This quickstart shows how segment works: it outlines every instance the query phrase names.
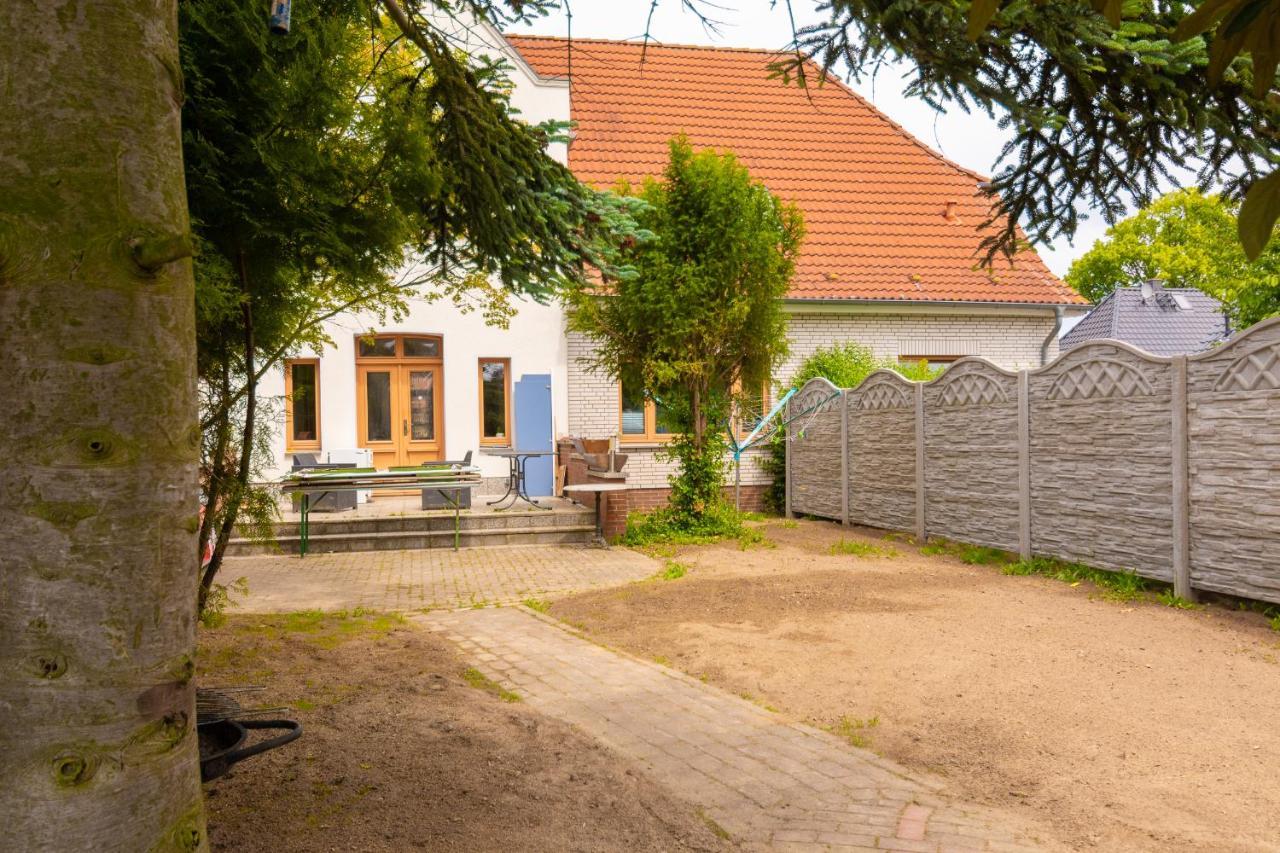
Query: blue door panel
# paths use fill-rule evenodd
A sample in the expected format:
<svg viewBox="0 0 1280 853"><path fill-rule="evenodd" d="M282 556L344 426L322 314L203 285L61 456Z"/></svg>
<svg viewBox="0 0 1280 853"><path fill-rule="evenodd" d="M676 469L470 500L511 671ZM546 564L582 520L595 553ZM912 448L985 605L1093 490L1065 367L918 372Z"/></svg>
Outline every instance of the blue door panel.
<svg viewBox="0 0 1280 853"><path fill-rule="evenodd" d="M553 451L551 376L547 374L525 374L514 385L515 431L517 449ZM528 459L526 470L526 488L531 496L550 496L553 491L554 458L549 456Z"/></svg>

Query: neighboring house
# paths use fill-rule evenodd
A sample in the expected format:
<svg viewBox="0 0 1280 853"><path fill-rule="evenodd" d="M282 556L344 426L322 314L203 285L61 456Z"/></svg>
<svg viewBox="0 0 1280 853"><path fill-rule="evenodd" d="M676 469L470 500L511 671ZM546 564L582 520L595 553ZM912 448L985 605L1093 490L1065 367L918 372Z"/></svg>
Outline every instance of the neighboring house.
<svg viewBox="0 0 1280 853"><path fill-rule="evenodd" d="M977 263L989 206L980 189L984 178L939 156L834 78L802 90L770 76L771 53L763 51L517 36L505 38L484 24L459 33L467 49L509 57L515 104L529 121L569 119L575 123L572 144L551 149L581 180L601 187L661 175L670 137L684 132L695 146L730 150L776 194L803 209L807 232L785 308L790 316L790 355L776 377L783 382L817 347L856 340L884 357L945 363L967 355L983 355L1006 369L1038 365L1057 353L1057 332L1064 314L1084 311L1085 303L1028 251L988 272ZM277 446L282 463L288 450L348 451L373 447L375 464L406 464L426 458L456 458L469 450L521 441L522 403L513 399L512 382L524 376L547 391L553 434L616 439L626 447L628 484L650 490L648 504L664 500L669 466L654 455L664 440L652 404L643 402L642 389L626 389L585 369L593 344L577 334L567 336L560 308L523 303L509 330L492 329L444 304L422 302L399 324L374 329L370 318L352 317L329 328L338 345L317 358L296 360L283 373L317 385L315 395L293 393L290 415ZM753 458L744 467L745 496L754 504L768 479ZM487 477L505 473L505 461L480 457ZM357 335L378 332L379 343L357 353ZM536 400L525 419L542 418L546 407ZM633 492L632 507L647 505Z"/></svg>
<svg viewBox="0 0 1280 853"><path fill-rule="evenodd" d="M1121 286L1103 298L1090 313L1060 339L1060 348L1065 351L1092 340L1111 339L1122 341L1155 355L1168 356L1201 352L1230 337L1229 319L1216 299L1193 287L1167 288L1158 280L1150 280L1138 286Z"/></svg>

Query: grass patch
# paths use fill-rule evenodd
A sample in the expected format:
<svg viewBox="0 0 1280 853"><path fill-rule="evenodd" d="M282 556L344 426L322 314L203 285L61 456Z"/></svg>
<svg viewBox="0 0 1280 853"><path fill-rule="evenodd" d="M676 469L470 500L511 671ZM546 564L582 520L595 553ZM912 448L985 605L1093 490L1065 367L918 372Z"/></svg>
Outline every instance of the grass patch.
<svg viewBox="0 0 1280 853"><path fill-rule="evenodd" d="M964 545L959 548L958 558L963 562L970 565L1001 565L1016 561L1013 556L1002 550L989 547L970 545Z"/></svg>
<svg viewBox="0 0 1280 853"><path fill-rule="evenodd" d="M658 579L668 581L680 579L687 574L689 567L685 564L674 561L668 561L663 571L656 576Z"/></svg>
<svg viewBox="0 0 1280 853"><path fill-rule="evenodd" d="M784 519L780 522L782 529L797 529L799 526L799 522L794 519Z"/></svg>
<svg viewBox="0 0 1280 853"><path fill-rule="evenodd" d="M645 514L634 513L628 516L627 529L621 540L622 544L652 553L663 550L662 556L671 556L665 551L673 546L707 544L740 537L744 532L743 522L751 517L747 514L739 513L726 503L709 509L699 518L691 518L680 515L668 507Z"/></svg>
<svg viewBox="0 0 1280 853"><path fill-rule="evenodd" d="M658 655L653 658L653 662L665 667L671 667L672 663L668 657L662 655Z"/></svg>
<svg viewBox="0 0 1280 853"><path fill-rule="evenodd" d="M869 730L876 728L880 722L879 717L875 716L864 720L845 715L840 717L832 726L828 727L829 731L845 740L852 746L865 749L869 747Z"/></svg>
<svg viewBox="0 0 1280 853"><path fill-rule="evenodd" d="M522 698L517 694L503 687L473 667L469 667L462 672L462 677L467 684L474 688L489 692L505 702L511 703L520 702Z"/></svg>
<svg viewBox="0 0 1280 853"><path fill-rule="evenodd" d="M1205 605L1177 596L1170 587L1159 591L1156 595L1156 599L1163 605L1177 609L1190 610L1196 610L1203 609Z"/></svg>
<svg viewBox="0 0 1280 853"><path fill-rule="evenodd" d="M1080 564L1042 557L1036 557L1029 560L1021 560L1006 565L1001 569L1005 574L1022 576L1039 575L1069 583L1074 586L1087 581L1099 588L1105 598L1117 601L1133 601L1145 598L1150 582L1131 571L1115 572L1098 569Z"/></svg>
<svg viewBox="0 0 1280 853"><path fill-rule="evenodd" d="M899 555L898 551L891 547L884 547L856 540L848 540L842 539L829 547L828 552L832 556L847 555L865 558L874 557L895 557Z"/></svg>
<svg viewBox="0 0 1280 853"><path fill-rule="evenodd" d="M920 548L920 553L925 556L936 556L948 554L948 549L945 544L938 542L931 542Z"/></svg>
<svg viewBox="0 0 1280 853"><path fill-rule="evenodd" d="M239 635L258 635L271 638L281 638L285 635L297 635L309 644L324 649L331 649L353 640L375 640L387 635L405 625L407 619L401 614L356 609L348 611L329 611L310 610L257 618L250 624L237 624L233 630Z"/></svg>
<svg viewBox="0 0 1280 853"><path fill-rule="evenodd" d="M523 600L523 605L531 610L544 614L548 613L551 605L549 601L542 599L528 598Z"/></svg>
<svg viewBox="0 0 1280 853"><path fill-rule="evenodd" d="M767 548L777 548L776 543L769 539L761 529L757 528L743 528L741 532L738 536L739 549L745 551L754 547Z"/></svg>

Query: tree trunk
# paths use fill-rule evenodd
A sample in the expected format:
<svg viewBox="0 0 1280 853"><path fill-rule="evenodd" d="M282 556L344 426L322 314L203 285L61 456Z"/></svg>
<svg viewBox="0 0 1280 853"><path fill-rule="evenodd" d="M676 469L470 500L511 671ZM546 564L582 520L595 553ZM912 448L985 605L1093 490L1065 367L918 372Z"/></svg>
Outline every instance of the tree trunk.
<svg viewBox="0 0 1280 853"><path fill-rule="evenodd" d="M0 8L0 332L7 363L0 389L0 661L0 802L4 837L22 850L198 850L206 848L194 714L195 574L191 559L197 536L197 454L193 289L181 146L176 0L2 0Z"/></svg>
<svg viewBox="0 0 1280 853"><path fill-rule="evenodd" d="M242 428L240 455L235 480L227 495L212 558L202 574L199 595L199 608L202 613L209 592L223 560L251 475L256 426L256 405L255 340L251 302L248 296L246 283L245 301L242 307L242 314L244 326L244 361L247 380L247 392L245 418ZM241 254L241 275L244 276L244 262Z"/></svg>

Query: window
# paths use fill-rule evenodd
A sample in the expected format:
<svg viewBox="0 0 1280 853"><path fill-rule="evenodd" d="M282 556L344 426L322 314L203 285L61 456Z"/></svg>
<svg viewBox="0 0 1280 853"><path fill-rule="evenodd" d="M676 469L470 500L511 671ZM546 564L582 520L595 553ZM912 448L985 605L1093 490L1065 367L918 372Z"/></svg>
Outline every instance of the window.
<svg viewBox="0 0 1280 853"><path fill-rule="evenodd" d="M963 357L955 355L899 355L898 360L900 364L909 365L914 365L924 362L925 366L931 370L937 370L947 366Z"/></svg>
<svg viewBox="0 0 1280 853"><path fill-rule="evenodd" d="M383 337L381 338L360 338L359 343L359 356L366 358L394 358L396 354L396 337Z"/></svg>
<svg viewBox="0 0 1280 853"><path fill-rule="evenodd" d="M357 336L357 350L359 359L388 359L395 358L440 360L442 351L442 339L437 336L405 335L388 335L365 335Z"/></svg>
<svg viewBox="0 0 1280 853"><path fill-rule="evenodd" d="M620 433L624 441L642 442L663 441L668 440L673 433L667 419L667 413L662 404L648 398L641 392L634 392L623 385L620 389Z"/></svg>
<svg viewBox="0 0 1280 853"><path fill-rule="evenodd" d="M511 428L510 360L506 358L481 358L478 364L481 434L481 445L511 446Z"/></svg>
<svg viewBox="0 0 1280 853"><path fill-rule="evenodd" d="M297 359L286 361L285 381L286 405L286 422L287 450L320 449L319 427L319 394L318 379L319 359Z"/></svg>

